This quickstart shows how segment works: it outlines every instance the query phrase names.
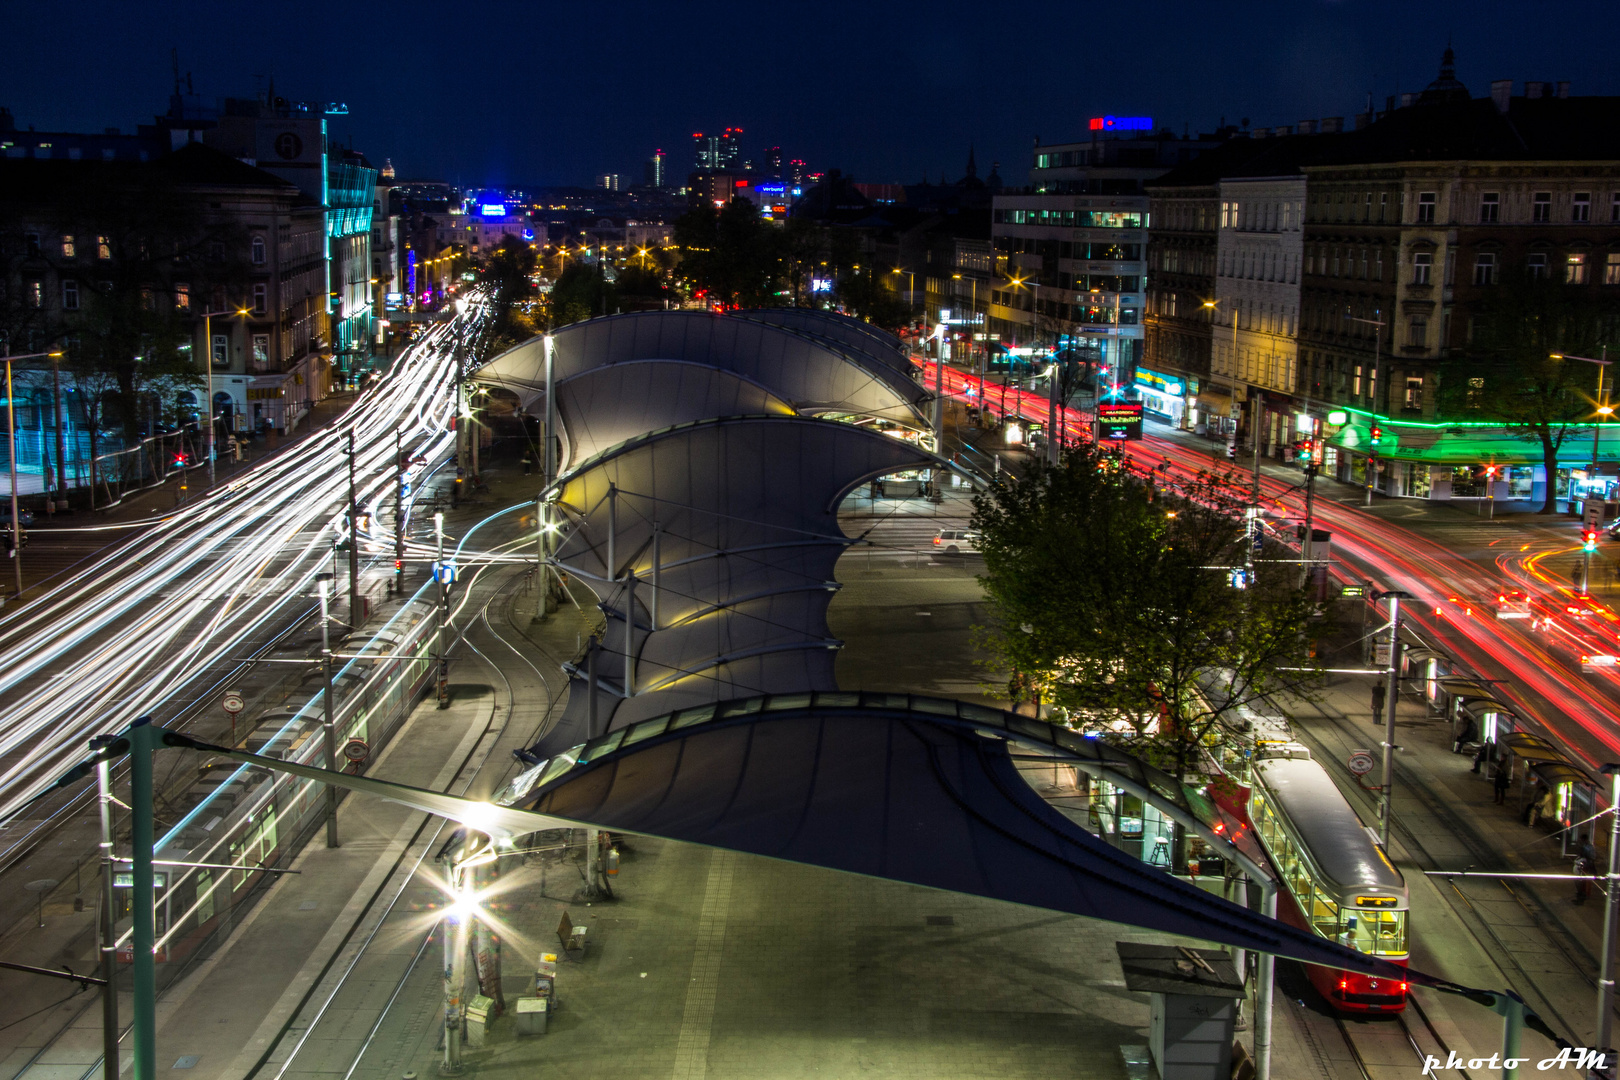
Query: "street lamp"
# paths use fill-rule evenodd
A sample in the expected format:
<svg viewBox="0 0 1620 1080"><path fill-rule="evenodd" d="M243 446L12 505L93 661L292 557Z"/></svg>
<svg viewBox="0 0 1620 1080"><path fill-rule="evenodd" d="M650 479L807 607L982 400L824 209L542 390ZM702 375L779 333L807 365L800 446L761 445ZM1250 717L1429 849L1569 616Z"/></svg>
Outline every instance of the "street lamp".
<svg viewBox="0 0 1620 1080"><path fill-rule="evenodd" d="M1598 381L1596 398L1597 412L1600 418L1599 422L1594 423L1592 461L1589 479L1595 479L1597 472L1599 445L1600 423L1602 418L1613 414L1614 410L1607 405L1604 378L1605 368L1612 362L1607 360L1606 353L1607 345L1601 347L1600 358L1592 358L1560 353L1550 353L1550 358L1556 360L1577 360L1598 365Z"/></svg>
<svg viewBox="0 0 1620 1080"><path fill-rule="evenodd" d="M212 369L214 362L211 328L211 319L216 316L246 316L252 313L246 308L208 312L203 313L205 324L205 359L206 397L205 413L207 417L205 452L207 462L209 487L212 488L215 482L215 453ZM227 345L226 360L228 364L229 357Z"/></svg>
<svg viewBox="0 0 1620 1080"><path fill-rule="evenodd" d="M16 598L20 600L23 594L23 588L20 555L21 533L17 473L17 448L13 385L13 360L43 358L60 358L64 354L60 351L5 356L6 368L6 405L8 425L10 482L11 486L10 509L11 513L9 530L10 542L10 554L14 567Z"/></svg>
<svg viewBox="0 0 1620 1080"><path fill-rule="evenodd" d="M320 602L322 647L322 664L324 680L323 705L323 734L325 763L328 770L337 771L336 732L334 718L332 659L329 637L329 602L334 573L316 573L316 583ZM337 830L337 787L328 785L326 791L327 803L326 839L328 848L340 847Z"/></svg>

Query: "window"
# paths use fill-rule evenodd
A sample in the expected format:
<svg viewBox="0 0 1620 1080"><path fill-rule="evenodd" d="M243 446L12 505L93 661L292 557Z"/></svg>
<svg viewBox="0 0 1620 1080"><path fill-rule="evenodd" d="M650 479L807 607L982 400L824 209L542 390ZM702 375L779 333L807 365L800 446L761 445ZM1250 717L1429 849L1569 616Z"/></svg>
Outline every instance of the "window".
<svg viewBox="0 0 1620 1080"><path fill-rule="evenodd" d="M38 280L30 280L24 284L25 306L32 309L40 309L43 305L43 283Z"/></svg>
<svg viewBox="0 0 1620 1080"><path fill-rule="evenodd" d="M79 310L79 289L77 281L65 280L62 284L62 306L64 310Z"/></svg>
<svg viewBox="0 0 1620 1080"><path fill-rule="evenodd" d="M269 334L253 334L252 339L252 354L254 363L258 365L265 365L269 363Z"/></svg>
<svg viewBox="0 0 1620 1080"><path fill-rule="evenodd" d="M264 237L256 234L251 240L251 262L255 265L262 265L267 261L266 245Z"/></svg>
<svg viewBox="0 0 1620 1080"><path fill-rule="evenodd" d="M1531 277L1545 277L1547 273L1547 255L1542 253L1528 255L1527 264L1527 271Z"/></svg>
<svg viewBox="0 0 1620 1080"><path fill-rule="evenodd" d="M1533 196L1532 219L1533 223L1543 223L1550 222L1551 216L1551 192L1536 192Z"/></svg>
<svg viewBox="0 0 1620 1080"><path fill-rule="evenodd" d="M103 235L98 235L96 239L97 247L97 258L101 260L110 260L112 257L110 237Z"/></svg>
<svg viewBox="0 0 1620 1080"><path fill-rule="evenodd" d="M41 255L41 247L40 238L37 233L30 233L25 235L26 255L29 258L39 258Z"/></svg>
<svg viewBox="0 0 1620 1080"><path fill-rule="evenodd" d="M61 238L61 253L63 258L68 259L72 259L76 257L76 247L74 235L68 234L64 234Z"/></svg>
<svg viewBox="0 0 1620 1080"><path fill-rule="evenodd" d="M1411 282L1415 285L1430 285L1433 253L1425 252L1414 252L1412 259L1412 275Z"/></svg>
<svg viewBox="0 0 1620 1080"><path fill-rule="evenodd" d="M1612 252L1607 254L1604 270L1603 285L1620 285L1620 253Z"/></svg>
<svg viewBox="0 0 1620 1080"><path fill-rule="evenodd" d="M1424 379L1420 376L1408 376L1406 380L1405 399L1405 406L1409 409L1421 409L1423 405Z"/></svg>
<svg viewBox="0 0 1620 1080"><path fill-rule="evenodd" d="M1448 288L1455 285L1456 273L1457 252L1455 248L1451 248L1446 251L1444 283Z"/></svg>
<svg viewBox="0 0 1620 1080"><path fill-rule="evenodd" d="M1615 192L1611 197L1611 209L1610 222L1620 222L1620 192Z"/></svg>
<svg viewBox="0 0 1620 1080"><path fill-rule="evenodd" d="M1385 221L1388 201L1388 193L1381 193L1379 201L1378 221L1381 223Z"/></svg>
<svg viewBox="0 0 1620 1080"><path fill-rule="evenodd" d="M252 286L252 309L255 314L264 315L267 309L267 285L263 283L257 283Z"/></svg>
<svg viewBox="0 0 1620 1080"><path fill-rule="evenodd" d="M228 336L224 334L212 334L212 361L215 366L225 366L228 362Z"/></svg>
<svg viewBox="0 0 1620 1080"><path fill-rule="evenodd" d="M1355 365L1353 369L1352 384L1352 396L1359 397L1361 394L1362 372L1363 370L1361 365Z"/></svg>
<svg viewBox="0 0 1620 1080"><path fill-rule="evenodd" d="M1587 256L1583 253L1572 253L1567 256L1565 280L1567 284L1578 285L1587 283Z"/></svg>
<svg viewBox="0 0 1620 1080"><path fill-rule="evenodd" d="M1479 222L1483 224L1493 224L1499 222L1500 204L1500 195L1496 192L1486 192L1481 195Z"/></svg>
<svg viewBox="0 0 1620 1080"><path fill-rule="evenodd" d="M1421 192L1418 197L1417 218L1417 223L1434 223L1437 201L1437 193L1431 192Z"/></svg>
<svg viewBox="0 0 1620 1080"><path fill-rule="evenodd" d="M1410 347L1423 347L1426 343L1428 319L1423 315L1414 315L1410 319L1406 344Z"/></svg>
<svg viewBox="0 0 1620 1080"><path fill-rule="evenodd" d="M1571 221L1579 223L1589 222L1591 218L1591 194L1587 192L1578 192L1573 195L1571 210Z"/></svg>
<svg viewBox="0 0 1620 1080"><path fill-rule="evenodd" d="M1474 267L1473 284L1477 286L1487 286L1495 284L1497 271L1496 257L1495 253L1478 253Z"/></svg>
<svg viewBox="0 0 1620 1080"><path fill-rule="evenodd" d="M188 283L179 282L174 285L174 304L177 311L186 312L190 311L191 305L190 287Z"/></svg>

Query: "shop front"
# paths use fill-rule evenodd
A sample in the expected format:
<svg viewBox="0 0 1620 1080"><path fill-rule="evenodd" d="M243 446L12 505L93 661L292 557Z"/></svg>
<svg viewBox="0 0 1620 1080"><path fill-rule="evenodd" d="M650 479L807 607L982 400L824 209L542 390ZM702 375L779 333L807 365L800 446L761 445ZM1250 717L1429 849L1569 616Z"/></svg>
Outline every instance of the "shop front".
<svg viewBox="0 0 1620 1080"><path fill-rule="evenodd" d="M1146 412L1179 428L1193 426L1190 422L1189 403L1195 413L1198 394L1197 380L1184 380L1178 376L1164 374L1144 368L1137 368L1132 384Z"/></svg>

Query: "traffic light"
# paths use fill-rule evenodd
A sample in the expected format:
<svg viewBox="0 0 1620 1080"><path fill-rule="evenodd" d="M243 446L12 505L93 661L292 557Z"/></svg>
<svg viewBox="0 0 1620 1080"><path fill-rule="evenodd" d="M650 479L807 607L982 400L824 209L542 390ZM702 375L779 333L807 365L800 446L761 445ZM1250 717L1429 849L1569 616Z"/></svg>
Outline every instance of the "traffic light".
<svg viewBox="0 0 1620 1080"><path fill-rule="evenodd" d="M1383 430L1380 426L1374 425L1370 429L1370 444L1376 446L1380 444L1383 436Z"/></svg>
<svg viewBox="0 0 1620 1080"><path fill-rule="evenodd" d="M1597 546L1598 532L1595 526L1587 526L1582 529L1583 551L1588 552L1592 552L1596 550Z"/></svg>

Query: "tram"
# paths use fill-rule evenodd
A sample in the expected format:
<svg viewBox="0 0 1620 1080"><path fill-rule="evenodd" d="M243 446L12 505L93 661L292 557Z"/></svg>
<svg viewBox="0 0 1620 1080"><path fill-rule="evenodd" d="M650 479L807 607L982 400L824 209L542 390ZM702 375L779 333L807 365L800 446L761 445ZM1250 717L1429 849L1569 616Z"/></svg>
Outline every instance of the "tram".
<svg viewBox="0 0 1620 1080"><path fill-rule="evenodd" d="M1292 925L1402 966L1408 964L1409 910L1407 886L1322 766L1299 743L1257 743L1247 810L1249 819L1283 885L1278 896L1279 917ZM1332 1005L1345 1012L1398 1012L1405 1008L1408 983L1306 964L1309 979Z"/></svg>

